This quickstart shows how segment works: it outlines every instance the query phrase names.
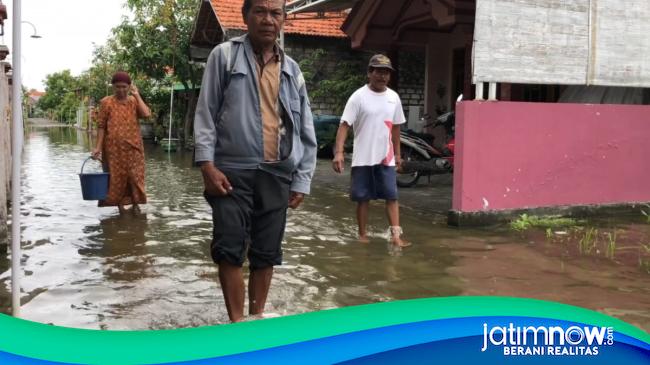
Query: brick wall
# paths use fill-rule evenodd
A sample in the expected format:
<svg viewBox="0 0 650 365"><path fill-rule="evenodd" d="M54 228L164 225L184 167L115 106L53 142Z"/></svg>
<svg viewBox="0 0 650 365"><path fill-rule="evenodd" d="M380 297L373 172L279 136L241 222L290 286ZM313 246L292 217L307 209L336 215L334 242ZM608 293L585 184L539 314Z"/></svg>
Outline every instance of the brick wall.
<svg viewBox="0 0 650 365"><path fill-rule="evenodd" d="M326 78L334 72L341 63L354 64L354 72L364 76L367 71L367 63L371 56L376 52L351 50L350 40L346 38L328 38L288 34L285 38L285 53L299 63L305 59L312 57L318 49L322 49L324 54L319 62L319 68L320 78ZM399 85L398 92L401 98L405 113L408 114L409 106L419 106L423 111L424 101L424 65L425 59L424 52L406 52L400 51L397 62L399 66ZM310 94L313 114L329 114L336 115L345 106L331 97L312 97L312 91L317 89L318 84L307 83ZM227 31L227 38L234 37L243 34L243 31Z"/></svg>
<svg viewBox="0 0 650 365"><path fill-rule="evenodd" d="M425 75L425 56L424 52L407 52L401 51L399 54L398 66L399 64L399 75L398 92L402 101L406 116L408 117L409 106L416 106L420 107L420 113L423 113L425 98L425 87L424 83ZM418 118L422 115L417 115Z"/></svg>
<svg viewBox="0 0 650 365"><path fill-rule="evenodd" d="M312 57L317 50L321 49L325 52L319 60L319 74L318 79L325 78L329 75L333 74L338 66L343 63L350 63L355 65L355 72L359 74L365 74L365 65L371 54L361 51L355 51L350 49L350 42L348 38L343 39L316 37L288 35L285 41L285 52L295 60L300 63L304 59ZM321 97L312 97L310 93L313 114L327 114L334 115L341 114L336 111L341 110L344 106L334 98L325 96ZM318 88L318 83L314 84L308 83L308 90L312 91Z"/></svg>

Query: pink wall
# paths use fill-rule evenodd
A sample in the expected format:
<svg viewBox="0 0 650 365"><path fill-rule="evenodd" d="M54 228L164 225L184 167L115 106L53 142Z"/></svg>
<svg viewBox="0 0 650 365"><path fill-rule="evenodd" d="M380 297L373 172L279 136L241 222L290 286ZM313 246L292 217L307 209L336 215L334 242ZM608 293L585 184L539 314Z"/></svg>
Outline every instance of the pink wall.
<svg viewBox="0 0 650 365"><path fill-rule="evenodd" d="M457 105L456 144L457 160L454 173L454 187L452 209L461 212L487 211L555 206L650 202L650 106L563 104L465 101Z"/></svg>

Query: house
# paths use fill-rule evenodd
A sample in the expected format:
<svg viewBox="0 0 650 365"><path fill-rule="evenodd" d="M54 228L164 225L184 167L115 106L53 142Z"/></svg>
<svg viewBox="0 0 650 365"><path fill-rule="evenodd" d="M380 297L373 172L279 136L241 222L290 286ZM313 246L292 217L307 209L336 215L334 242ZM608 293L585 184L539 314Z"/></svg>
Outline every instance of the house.
<svg viewBox="0 0 650 365"><path fill-rule="evenodd" d="M330 61L325 67L330 70L334 68L337 60L348 59L355 56L355 52L349 52L349 42L346 35L340 28L346 15L342 13L334 13L323 19L295 19L287 19L284 30L284 51L298 62L313 54L318 49L323 49L329 56ZM242 18L241 8L244 0L216 0L208 1L204 0L201 4L191 39L191 57L197 61L205 61L210 51L217 45L226 40L244 34L246 27ZM335 108L331 99L321 98L321 100L312 100L312 105L315 113L331 114Z"/></svg>
<svg viewBox="0 0 650 365"><path fill-rule="evenodd" d="M581 211L604 208L629 209L650 201L650 169L645 168L645 145L650 138L650 105L650 91L650 64L648 60L650 15L644 2L629 2L584 0L551 3L546 0L511 1L501 0L324 0L318 1L296 0L290 2L290 13L321 12L346 5L352 8L343 25L354 49L374 49L397 52L419 48L425 53L425 108L427 112L456 107L456 159L450 224L466 224L528 211L550 212ZM454 106L456 96L462 92L466 100Z"/></svg>
<svg viewBox="0 0 650 365"><path fill-rule="evenodd" d="M34 89L32 89L27 93L26 97L27 96L26 100L24 101L25 105L26 117L32 117L35 110L37 104L41 97L45 95L45 92L38 91Z"/></svg>
<svg viewBox="0 0 650 365"><path fill-rule="evenodd" d="M310 93L318 88L319 76L324 77L333 73L343 64L352 66L353 72L365 75L367 62L374 50L357 51L350 49L350 38L341 29L348 13L338 10L306 15L292 15L287 18L284 29L284 51L298 62L316 58L318 63L318 73L313 80L307 80ZM214 47L225 40L243 34L246 28L242 18L241 9L244 0L202 0L191 37L190 53L193 60L203 62ZM404 55L401 67L404 71L396 84L403 97L403 104L407 113L412 110L412 118L419 119L424 101L421 72L424 60L419 53ZM329 96L312 97L311 103L314 114L335 114L343 108L345 101L349 95L341 95L337 98Z"/></svg>

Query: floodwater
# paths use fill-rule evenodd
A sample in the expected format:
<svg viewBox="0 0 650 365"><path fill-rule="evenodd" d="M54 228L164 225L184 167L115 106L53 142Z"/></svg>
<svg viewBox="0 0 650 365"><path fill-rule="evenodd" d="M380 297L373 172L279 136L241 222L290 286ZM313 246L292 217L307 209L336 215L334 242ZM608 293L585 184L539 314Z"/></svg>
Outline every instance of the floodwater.
<svg viewBox="0 0 650 365"><path fill-rule="evenodd" d="M146 145L146 182L149 201L140 214L120 217L115 208L98 208L95 201L82 201L78 173L91 145L86 133L72 128L32 128L26 133L23 172L22 238L23 242L22 317L30 320L78 328L134 330L189 327L227 323L226 310L208 250L211 232L211 214L201 194L202 186L199 170L191 167L191 153L182 152L167 154L154 146ZM355 241L354 205L347 199L345 187L350 177L330 175L329 161L319 161L312 194L300 209L289 213L284 245L284 265L277 267L267 303L267 312L286 315L338 307L412 298L462 295L497 295L530 297L567 303L598 310L650 330L650 279L642 246L633 242L650 244L650 225L641 220L617 224L620 256L633 259L618 260L576 253L570 239L547 239L541 233L521 234L504 227L476 230L447 228L442 215L421 210L422 198L435 189L451 191L449 177L441 183L424 183L403 193L402 225L414 245L402 251L393 251L384 238L386 226L381 204L372 204L370 227L372 242L366 245ZM0 258L0 308L7 313L9 305L9 255ZM99 170L98 164L90 161L85 169Z"/></svg>

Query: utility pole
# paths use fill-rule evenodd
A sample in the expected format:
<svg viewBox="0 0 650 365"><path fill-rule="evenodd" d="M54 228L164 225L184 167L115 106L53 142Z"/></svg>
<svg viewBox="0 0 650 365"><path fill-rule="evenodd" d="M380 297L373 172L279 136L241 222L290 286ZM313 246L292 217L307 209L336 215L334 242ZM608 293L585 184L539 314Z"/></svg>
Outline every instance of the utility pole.
<svg viewBox="0 0 650 365"><path fill-rule="evenodd" d="M13 65L12 96L12 133L13 137L12 150L12 227L11 254L11 280L12 302L12 314L15 318L20 316L20 292L21 288L20 284L21 272L21 216L20 209L21 203L20 199L21 191L21 169L23 138L24 133L23 128L22 102L21 57L21 0L13 0Z"/></svg>

